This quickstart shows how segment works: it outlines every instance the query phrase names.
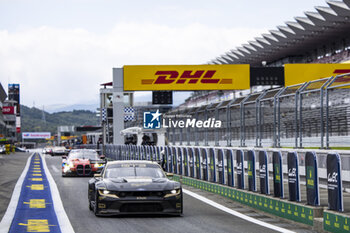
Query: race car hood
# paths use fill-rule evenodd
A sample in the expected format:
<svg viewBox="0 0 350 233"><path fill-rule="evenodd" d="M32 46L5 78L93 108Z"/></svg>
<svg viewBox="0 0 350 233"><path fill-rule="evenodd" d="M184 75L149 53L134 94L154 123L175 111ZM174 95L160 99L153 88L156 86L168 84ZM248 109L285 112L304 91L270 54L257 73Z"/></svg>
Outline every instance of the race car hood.
<svg viewBox="0 0 350 233"><path fill-rule="evenodd" d="M98 160L84 159L70 159L69 162L74 162L74 164L85 164L100 163L105 163L105 160L100 160L102 159Z"/></svg>
<svg viewBox="0 0 350 233"><path fill-rule="evenodd" d="M107 190L116 191L142 191L149 190L156 191L171 190L175 188L176 186L180 188L180 184L178 182L172 181L166 178L158 178L154 179L150 178L131 178L127 177L129 178L114 178L104 179L105 187L106 185Z"/></svg>
<svg viewBox="0 0 350 233"><path fill-rule="evenodd" d="M88 159L71 159L70 161L75 163L73 164L90 164L90 160Z"/></svg>

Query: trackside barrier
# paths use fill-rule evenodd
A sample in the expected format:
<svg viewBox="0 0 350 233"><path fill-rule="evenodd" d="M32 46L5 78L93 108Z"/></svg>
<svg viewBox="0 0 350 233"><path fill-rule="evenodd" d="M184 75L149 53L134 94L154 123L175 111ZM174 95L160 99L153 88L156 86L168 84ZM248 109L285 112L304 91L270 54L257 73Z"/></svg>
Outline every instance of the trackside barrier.
<svg viewBox="0 0 350 233"><path fill-rule="evenodd" d="M208 164L208 156L207 149L205 148L201 148L201 155L202 167L201 165L202 169L202 179L206 181L209 181Z"/></svg>
<svg viewBox="0 0 350 233"><path fill-rule="evenodd" d="M120 147L120 152L122 153L120 153L122 160L125 160L125 152L124 147L126 146L123 145L121 146Z"/></svg>
<svg viewBox="0 0 350 233"><path fill-rule="evenodd" d="M145 150L145 158L146 160L150 160L150 146L148 145L146 145L144 146Z"/></svg>
<svg viewBox="0 0 350 233"><path fill-rule="evenodd" d="M269 181L268 162L268 156L266 151L259 151L259 170L260 188L260 193L263 194L269 195L270 193L269 185Z"/></svg>
<svg viewBox="0 0 350 233"><path fill-rule="evenodd" d="M199 149L198 147L194 149L195 155L195 162L196 174L196 178L198 179L202 179L201 170L201 163L200 148Z"/></svg>
<svg viewBox="0 0 350 233"><path fill-rule="evenodd" d="M328 206L330 210L340 211L344 211L343 200L342 186L341 173L341 161L339 155L336 153L332 154L328 154L327 157L327 167L328 189Z"/></svg>
<svg viewBox="0 0 350 233"><path fill-rule="evenodd" d="M185 176L189 176L189 167L188 152L188 148L186 148L188 147L184 148L183 152L184 164L184 174Z"/></svg>
<svg viewBox="0 0 350 233"><path fill-rule="evenodd" d="M128 156L129 160L132 160L132 154L131 149L132 149L130 144L129 146L128 144Z"/></svg>
<svg viewBox="0 0 350 233"><path fill-rule="evenodd" d="M195 161L194 155L194 151L193 147L192 147L188 149L189 166L190 175L188 176L193 177L195 177L195 164L193 163L195 163L194 159Z"/></svg>
<svg viewBox="0 0 350 233"><path fill-rule="evenodd" d="M234 167L233 150L229 149L227 150L226 151L226 165L227 173L226 171L227 177L227 185L233 187L234 185Z"/></svg>
<svg viewBox="0 0 350 233"><path fill-rule="evenodd" d="M176 174L183 175L183 163L182 148L180 147L177 148L177 152L178 158L177 157L178 162L178 166L177 164L178 168L176 169L178 169L178 173Z"/></svg>
<svg viewBox="0 0 350 233"><path fill-rule="evenodd" d="M141 160L146 160L146 155L145 146L141 146L141 158L140 156Z"/></svg>
<svg viewBox="0 0 350 233"><path fill-rule="evenodd" d="M133 145L133 160L136 160L137 158L137 146L135 145Z"/></svg>
<svg viewBox="0 0 350 233"><path fill-rule="evenodd" d="M163 162L165 166L165 169L168 173L169 171L169 163L168 158L170 157L169 153L169 149L168 147L164 147L164 155L163 160L164 160Z"/></svg>
<svg viewBox="0 0 350 233"><path fill-rule="evenodd" d="M274 196L277 197L283 198L284 196L283 176L282 165L282 156L281 152L277 151L275 152L273 152L273 172L274 190Z"/></svg>
<svg viewBox="0 0 350 233"><path fill-rule="evenodd" d="M176 147L173 147L172 149L172 153L173 157L172 155L173 172L176 174L178 174L178 168L177 164L178 166L177 162L178 163L177 159L178 157Z"/></svg>
<svg viewBox="0 0 350 233"><path fill-rule="evenodd" d="M202 179L202 178L201 164L200 151L198 147L197 146L194 150L195 163L196 177L198 179Z"/></svg>
<svg viewBox="0 0 350 233"><path fill-rule="evenodd" d="M157 161L157 156L156 147L155 146L151 146L151 160L153 161Z"/></svg>
<svg viewBox="0 0 350 233"><path fill-rule="evenodd" d="M237 187L240 189L244 189L245 187L244 169L244 155L242 150L237 150L236 153L236 165L237 183Z"/></svg>
<svg viewBox="0 0 350 233"><path fill-rule="evenodd" d="M248 153L247 163L248 167L247 172L248 170L248 190L251 191L256 191L256 168L255 170L256 158L255 153L253 150L249 150Z"/></svg>
<svg viewBox="0 0 350 233"><path fill-rule="evenodd" d="M298 157L296 152L290 152L287 154L288 176L288 180L289 200L291 201L295 201L300 202L301 198L300 189L300 184L299 179L300 181L299 174Z"/></svg>
<svg viewBox="0 0 350 233"><path fill-rule="evenodd" d="M210 170L209 175L209 181L214 182L214 184L217 180L216 179L216 158L215 149L213 148L209 148L209 172Z"/></svg>
<svg viewBox="0 0 350 233"><path fill-rule="evenodd" d="M142 146L138 146L138 156L137 160L142 160Z"/></svg>
<svg viewBox="0 0 350 233"><path fill-rule="evenodd" d="M160 154L161 148L159 147L154 147L155 149L155 154L156 152L155 156L156 156L155 160L157 161L161 161L161 160L160 156L161 158Z"/></svg>
<svg viewBox="0 0 350 233"><path fill-rule="evenodd" d="M318 168L317 162L317 157L316 153L312 152L308 152L306 153L305 164L306 184L307 198L307 204L310 205L316 206L320 205L319 187Z"/></svg>
<svg viewBox="0 0 350 233"><path fill-rule="evenodd" d="M217 164L218 178L218 182L221 184L225 184L225 164L224 153L223 149L218 149L218 157L217 155L218 160Z"/></svg>
<svg viewBox="0 0 350 233"><path fill-rule="evenodd" d="M247 205L278 216L316 227L320 225L320 221L314 219L323 217L323 229L334 232L349 231L350 220L348 215L340 213L344 210L343 201L341 168L342 166L339 154L331 152L327 156L327 160L320 160L314 152L304 151L305 157L299 155L297 151L277 150L265 150L257 151L259 157L257 162L254 150L247 148L223 148L178 146L180 147L164 147L165 154L163 158L167 165L167 171L174 171L174 180L181 180L185 184L224 196ZM152 160L154 157L162 159L160 147L149 147L150 156L146 156L144 146L127 147L123 146L106 145L106 156L117 159L127 159L131 156L124 156L129 151L132 158L137 157L139 152L141 158ZM328 211L320 206L319 188L319 177L318 164L320 162L327 165L326 180L328 184ZM306 184L307 200L301 200L300 191L300 174L305 177ZM288 188L289 200L284 199L283 174L288 175ZM269 196L269 173L273 173L274 196ZM260 187L259 194L255 186L257 178L254 174L257 169L259 173ZM248 186L245 188L245 171L247 171ZM304 166L305 173L300 173L299 166ZM306 201L307 205L302 205L300 201ZM283 151L285 157L281 156ZM235 183L235 175L237 179Z"/></svg>
<svg viewBox="0 0 350 233"><path fill-rule="evenodd" d="M174 172L173 169L173 161L172 157L173 159L172 149L171 147L167 147L168 153L167 161L168 163L168 172L172 173Z"/></svg>

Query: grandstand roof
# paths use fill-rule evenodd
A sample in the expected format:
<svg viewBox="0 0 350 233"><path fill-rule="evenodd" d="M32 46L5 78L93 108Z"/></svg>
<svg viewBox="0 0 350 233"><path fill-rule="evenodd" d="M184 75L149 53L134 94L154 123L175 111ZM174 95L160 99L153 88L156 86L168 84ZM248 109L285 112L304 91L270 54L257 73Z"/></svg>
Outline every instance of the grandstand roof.
<svg viewBox="0 0 350 233"><path fill-rule="evenodd" d="M295 17L293 21L286 21L285 25L281 25L258 37L253 40L241 45L210 61L209 64L239 64L243 63L260 66L262 61L266 61L267 64L286 57L292 57L303 56L306 52L322 48L326 44L346 38L350 38L350 0L335 1L331 0L325 2L329 5L327 6L316 6L314 12L305 12L303 17Z"/></svg>

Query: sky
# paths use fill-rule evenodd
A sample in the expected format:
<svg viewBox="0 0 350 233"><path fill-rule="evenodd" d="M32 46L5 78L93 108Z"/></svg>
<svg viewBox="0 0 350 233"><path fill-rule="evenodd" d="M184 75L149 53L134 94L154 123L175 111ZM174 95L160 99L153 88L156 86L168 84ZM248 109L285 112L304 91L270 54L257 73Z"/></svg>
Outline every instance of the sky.
<svg viewBox="0 0 350 233"><path fill-rule="evenodd" d="M237 1L231 0L146 0L121 1L115 0L0 0L0 82L7 91L7 83L19 83L21 87L21 103L28 106L45 107L66 104L97 104L99 100L99 92L100 84L112 81L112 68L125 65L164 64L204 64L234 48L288 21L292 21L295 16L304 16L304 11L315 11L313 6L327 6L325 0L264 0ZM151 101L151 92L138 92L135 101ZM190 94L178 92L173 95L176 103L182 102Z"/></svg>

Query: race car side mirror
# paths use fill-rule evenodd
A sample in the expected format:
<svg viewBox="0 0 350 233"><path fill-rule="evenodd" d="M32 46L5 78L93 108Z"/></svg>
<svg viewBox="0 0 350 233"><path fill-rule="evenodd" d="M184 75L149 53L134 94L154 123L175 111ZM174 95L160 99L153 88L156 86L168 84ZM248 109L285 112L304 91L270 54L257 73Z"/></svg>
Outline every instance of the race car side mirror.
<svg viewBox="0 0 350 233"><path fill-rule="evenodd" d="M100 155L100 159L105 159L105 155Z"/></svg>
<svg viewBox="0 0 350 233"><path fill-rule="evenodd" d="M63 154L62 159L67 159L67 157L68 156L64 155Z"/></svg>
<svg viewBox="0 0 350 233"><path fill-rule="evenodd" d="M99 173L95 173L94 176L96 178L100 178L101 176L101 174Z"/></svg>

